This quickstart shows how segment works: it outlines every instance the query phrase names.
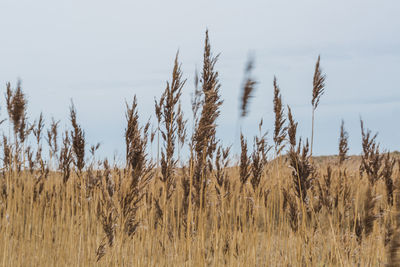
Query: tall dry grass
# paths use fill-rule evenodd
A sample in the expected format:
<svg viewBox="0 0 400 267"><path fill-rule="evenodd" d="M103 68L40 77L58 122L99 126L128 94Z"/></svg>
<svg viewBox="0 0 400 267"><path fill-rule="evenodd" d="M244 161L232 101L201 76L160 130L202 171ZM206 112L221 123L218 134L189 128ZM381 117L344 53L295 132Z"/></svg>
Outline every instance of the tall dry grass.
<svg viewBox="0 0 400 267"><path fill-rule="evenodd" d="M126 147L125 165L106 160L96 161L95 154L100 145L95 145L88 149L84 131L78 121L77 110L72 103L70 110L71 129L60 131L58 122L54 118L46 130L43 114L31 124L26 113L26 100L20 82L14 90L8 83L6 97L10 133L4 133L2 141L2 162L0 176L0 262L2 266L206 266L399 266L399 220L399 156L380 149L376 136L361 123L362 156L349 156L348 134L342 122L338 139L338 155L325 158L312 158L311 144L298 136L295 115L288 105L286 117L279 86L275 78L273 86L275 121L271 147L261 119L258 135L251 139L241 135L241 152L239 161L235 161L230 147L224 147L215 135L222 102L216 64L219 57L213 55L207 31L205 42L202 73L196 81L192 105L194 124L190 134L179 100L186 84L176 55L171 79L155 106L157 121L156 131L151 131L151 122L140 124L136 97L126 107L126 126L124 135ZM324 88L324 77L321 73L318 59L313 91L313 115ZM249 73L252 67L247 67L247 81L243 88L241 112L244 118L248 110L248 102L255 84ZM147 152L157 133L161 161L154 162ZM188 149L188 158L181 156L180 149ZM43 134L47 129L47 146L43 146Z"/></svg>

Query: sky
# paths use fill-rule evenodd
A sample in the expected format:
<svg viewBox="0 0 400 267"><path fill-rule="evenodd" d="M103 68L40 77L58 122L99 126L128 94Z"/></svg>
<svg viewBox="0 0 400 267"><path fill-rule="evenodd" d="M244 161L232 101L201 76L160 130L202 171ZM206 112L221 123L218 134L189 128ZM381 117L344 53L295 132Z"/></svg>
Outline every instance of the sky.
<svg viewBox="0 0 400 267"><path fill-rule="evenodd" d="M139 112L143 122L154 115L154 99L159 97L170 79L175 55L178 50L184 76L187 80L182 99L186 117L191 118L190 96L194 88L193 81L196 68L201 70L205 30L209 30L212 51L220 56L216 68L220 74L221 92L224 102L218 122L218 136L224 145L234 145L237 149L239 126L249 139L258 132L258 123L262 117L271 143L273 128L273 77L276 76L282 93L284 105L290 105L299 126L298 132L304 139L311 136L311 99L313 72L317 57L321 54L321 66L327 77L325 93L316 112L314 153L318 155L337 154L340 123L342 119L349 134L350 154L359 154L361 150L360 117L364 120L366 127L379 134L378 139L383 149L400 150L400 19L398 15L400 4L398 0L373 1L369 0L312 0L288 1L251 0L245 1L225 0L181 1L173 0L133 1L108 1L0 0L0 96L4 95L6 82L10 81L14 86L19 78L29 101L28 115L32 121L44 112L48 126L51 116L61 121L61 129L69 128L68 113L72 98L78 112L78 119L84 129L89 144L101 143L99 154L110 157L117 156L122 157L124 153L125 101L131 102L134 95L138 97ZM243 81L245 64L250 53L256 59L253 75L258 82L248 117L238 124L240 88ZM5 99L0 97L0 116L6 118Z"/></svg>

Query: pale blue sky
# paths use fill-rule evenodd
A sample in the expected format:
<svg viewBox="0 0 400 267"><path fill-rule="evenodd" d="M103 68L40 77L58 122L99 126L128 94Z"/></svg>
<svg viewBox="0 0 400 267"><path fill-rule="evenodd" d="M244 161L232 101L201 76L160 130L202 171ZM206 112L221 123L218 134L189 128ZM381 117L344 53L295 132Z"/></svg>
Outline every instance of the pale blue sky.
<svg viewBox="0 0 400 267"><path fill-rule="evenodd" d="M19 76L23 82L23 87L29 98L29 113L32 119L43 110L48 121L52 116L62 120L62 127L67 126L68 106L72 97L78 110L78 118L85 130L89 143L102 142L101 155L113 156L114 151L124 154L123 136L125 100L130 101L134 94L138 95L140 113L143 119L153 115L154 97L160 95L170 75L175 54L179 48L184 76L188 81L184 89L185 116L190 117L190 94L193 89L193 74L196 66L201 69L204 30L209 29L213 52L221 54L217 67L222 85L221 91L225 102L219 122L219 136L225 144L233 143L239 104L239 92L247 55L252 51L256 60L255 76L259 84L243 127L249 138L256 132L259 119L264 116L265 125L272 133L273 121L272 107L273 75L277 76L282 91L284 103L290 105L299 124L299 133L307 138L310 134L312 76L317 55L321 53L321 64L327 75L326 88L316 115L315 154L337 154L338 133L341 119L344 119L350 135L350 151L357 154L361 151L359 117L363 117L368 128L378 132L382 147L392 150L400 150L400 34L400 2L396 0L375 1L367 0L248 1L108 1L0 0L0 89L4 92L7 80L14 84ZM0 102L2 118L6 115L3 96Z"/></svg>

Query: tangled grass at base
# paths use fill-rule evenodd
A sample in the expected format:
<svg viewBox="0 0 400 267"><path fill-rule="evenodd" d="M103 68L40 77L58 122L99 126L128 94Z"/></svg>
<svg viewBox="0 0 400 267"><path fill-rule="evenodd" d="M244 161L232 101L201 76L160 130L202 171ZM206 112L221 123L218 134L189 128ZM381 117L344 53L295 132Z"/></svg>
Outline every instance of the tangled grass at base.
<svg viewBox="0 0 400 267"><path fill-rule="evenodd" d="M220 96L220 85L215 65L219 56L213 56L207 32L206 34L202 72L195 80L195 92L192 99L193 129L189 129L181 107L181 95L186 85L177 54L171 79L162 95L155 103L156 126L151 122L140 125L136 98L126 105L126 126L124 135L126 146L126 161L124 167L106 160L96 161L95 155L99 145L88 147L76 108L71 104L70 115L71 129L60 134L58 122L53 119L47 129L42 115L34 122L28 122L26 111L27 101L19 83L15 89L8 83L6 97L8 119L0 125L10 132L2 136L2 166L0 180L0 266L267 266L399 266L400 228L400 154L386 152L380 148L377 138L361 121L361 134L363 150L361 156L348 156L348 135L343 121L338 134L338 156L312 157L314 116L325 88L325 76L322 72L319 57L316 65L312 95L312 142L297 136L297 123L291 109L283 103L277 78L273 81L275 121L272 142L268 144L261 119L259 135L251 138L240 135L241 153L237 162L229 147L223 147L216 137L217 123L223 102ZM251 74L254 62L250 59L246 69L241 108L242 120L248 113L248 105L257 84ZM154 143L158 146L157 160L148 155L148 146ZM188 160L180 156L186 148L189 152Z"/></svg>

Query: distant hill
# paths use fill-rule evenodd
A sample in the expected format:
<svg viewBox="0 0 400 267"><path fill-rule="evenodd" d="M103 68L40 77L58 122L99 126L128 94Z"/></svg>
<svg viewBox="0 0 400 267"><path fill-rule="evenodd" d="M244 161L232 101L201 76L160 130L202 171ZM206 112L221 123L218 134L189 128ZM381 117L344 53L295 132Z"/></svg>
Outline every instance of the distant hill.
<svg viewBox="0 0 400 267"><path fill-rule="evenodd" d="M337 165L338 161L338 155L327 155L325 156L317 156L313 157L313 160L316 165L322 166L330 164L331 165ZM360 165L361 161L361 155L350 155L344 164L344 167L350 170L358 169ZM398 151L393 151L395 152L390 152L391 156L393 156L395 159L400 160L400 152Z"/></svg>

